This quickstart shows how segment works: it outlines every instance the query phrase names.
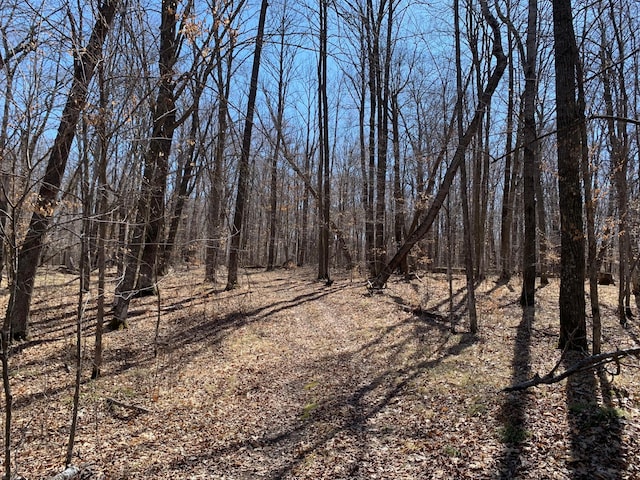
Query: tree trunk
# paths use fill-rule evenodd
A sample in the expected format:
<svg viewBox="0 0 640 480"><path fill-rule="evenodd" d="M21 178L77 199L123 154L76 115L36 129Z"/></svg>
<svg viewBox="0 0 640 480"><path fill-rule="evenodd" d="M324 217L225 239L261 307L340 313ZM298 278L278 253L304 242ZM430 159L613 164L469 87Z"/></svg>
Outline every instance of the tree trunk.
<svg viewBox="0 0 640 480"><path fill-rule="evenodd" d="M319 42L318 77L319 90L318 95L319 152L318 177L318 217L319 221L318 262L318 279L330 280L329 265L329 252L330 188L329 129L328 114L327 79L327 35L328 5L326 0L321 0L319 8L319 18L320 22L319 33L320 37Z"/></svg>
<svg viewBox="0 0 640 480"><path fill-rule="evenodd" d="M401 182L401 172L400 165L401 161L400 150L399 110L398 97L398 92L394 92L391 98L391 118L393 137L393 150L394 166L393 185L394 207L395 211L394 220L394 237L397 250L399 249L403 241L405 230L405 200ZM399 272L404 275L408 274L408 263L405 261L400 265Z"/></svg>
<svg viewBox="0 0 640 480"><path fill-rule="evenodd" d="M11 293L6 314L11 324L11 334L14 339L27 339L30 306L36 272L43 246L43 239L49 227L56 205L56 200L75 135L75 131L81 112L84 108L88 93L88 88L102 53L102 47L119 5L119 0L104 0L98 11L95 25L86 47L73 50L81 53L76 57L73 79L50 155L46 170L33 211L25 239L19 252L16 277Z"/></svg>
<svg viewBox="0 0 640 480"><path fill-rule="evenodd" d="M463 159L460 166L461 173L460 180L460 185L463 215L463 227L465 271L467 283L467 301L471 333L476 334L478 327L475 294L474 263L473 253L472 228L470 219L469 204L467 189L468 186L466 168L466 163L463 154ZM460 144L464 136L462 103L464 94L462 80L460 28L459 0L454 0L454 18L455 40L456 83L457 105L456 104L457 118L458 140Z"/></svg>
<svg viewBox="0 0 640 480"><path fill-rule="evenodd" d="M523 121L523 161L524 165L523 182L524 221L525 225L523 256L523 282L520 303L523 307L533 306L535 302L536 254L536 220L535 197L535 166L537 161L536 156L538 151L535 115L535 106L537 83L536 63L537 51L537 0L529 0L528 11L528 22L526 42L525 79Z"/></svg>
<svg viewBox="0 0 640 480"><path fill-rule="evenodd" d="M277 172L278 158L280 154L280 146L282 142L282 138L283 122L285 99L287 88L284 77L285 71L285 47L286 19L283 13L282 20L280 26L279 56L278 59L278 103L276 109L276 114L273 120L276 128L276 137L273 149L271 169L271 178L269 228L269 238L268 253L267 270L274 270L277 253L277 215L278 179Z"/></svg>
<svg viewBox="0 0 640 480"><path fill-rule="evenodd" d="M175 248L176 239L180 223L186 202L195 187L197 179L197 171L194 172L198 155L196 149L198 133L200 126L199 109L198 105L194 105L194 111L192 115L192 124L185 156L179 177L175 203L170 218L168 232L162 249L161 256L157 271L159 275L164 275L168 270Z"/></svg>
<svg viewBox="0 0 640 480"><path fill-rule="evenodd" d="M101 114L96 127L96 132L98 137L97 170L98 183L97 188L97 215L99 220L97 230L96 248L98 275L96 323L94 355L91 379L99 378L103 359L103 342L102 344L104 325L105 303L106 251L108 204L107 161L108 142L105 116ZM108 107L108 99L105 84L103 65L101 63L98 71L99 105L101 112L105 112Z"/></svg>
<svg viewBox="0 0 640 480"><path fill-rule="evenodd" d="M580 118L576 101L578 53L574 34L571 2L567 0L553 0L553 13L556 83L558 180L561 236L561 263L559 308L560 312L560 331L559 348L565 350L587 350L585 307L585 247L582 214L583 210L580 180L581 145L580 124L585 118Z"/></svg>
<svg viewBox="0 0 640 480"><path fill-rule="evenodd" d="M219 90L217 115L218 131L214 151L213 168L209 175L211 186L211 190L208 202L208 218L207 231L205 279L215 283L220 254L221 218L224 185L223 180L223 160L227 139L229 98L233 56L233 42L228 53L228 58L226 76L223 67L223 59L218 48L216 84Z"/></svg>
<svg viewBox="0 0 640 480"><path fill-rule="evenodd" d="M310 183L306 175L302 175L303 179L305 179L302 212L300 242L298 251L297 266L301 267L305 264L308 250L308 243L309 203L309 196L311 192ZM311 166L311 160L312 154L310 151L308 143L309 135L307 135L307 145L305 149L305 172L309 173Z"/></svg>
<svg viewBox="0 0 640 480"><path fill-rule="evenodd" d="M618 215L618 238L619 270L618 314L620 323L626 326L627 318L629 283L630 245L628 227L628 185L627 181L628 163L628 153L626 121L615 122L615 117L623 118L627 117L626 105L628 101L623 73L619 76L619 81L616 85L612 85L614 72L611 67L614 63L608 48L606 35L602 26L601 39L602 46L601 51L603 94L605 105L607 130L612 161L613 176L616 192ZM618 40L620 59L616 67L620 72L625 72L624 57L624 51ZM608 19L616 32L616 39L618 37L615 17L610 9ZM616 111L613 104L621 105L622 111ZM614 100L613 93L614 88L620 97Z"/></svg>
<svg viewBox="0 0 640 480"><path fill-rule="evenodd" d="M253 121L262 48L266 15L268 4L267 0L262 0L254 53L249 93L241 153L239 162L238 183L230 249L228 265L228 273L226 290L232 290L238 286L238 264L241 238L245 213L245 204L248 200L249 162Z"/></svg>
<svg viewBox="0 0 640 480"><path fill-rule="evenodd" d="M129 248L130 254L127 259L124 276L116 291L116 303L114 307L114 316L109 324L111 329L126 328L129 302L137 293L134 287L139 266L141 275L138 281L138 290L154 290L154 280L159 241L164 221L164 200L168 170L168 160L171 150L173 136L176 126L176 120L174 86L174 67L177 57L178 40L177 21L177 0L162 0L162 10L159 64L160 80L159 90L153 115L153 126L151 139L145 157L144 177L138 201L136 223Z"/></svg>
<svg viewBox="0 0 640 480"><path fill-rule="evenodd" d="M501 269L500 280L506 282L511 278L512 272L511 232L513 213L511 206L511 180L512 174L514 107L514 90L515 84L513 58L513 33L510 31L508 35L508 52L509 60L508 81L509 85L508 92L506 127L506 143L505 162L503 180L503 190L501 214L500 249Z"/></svg>

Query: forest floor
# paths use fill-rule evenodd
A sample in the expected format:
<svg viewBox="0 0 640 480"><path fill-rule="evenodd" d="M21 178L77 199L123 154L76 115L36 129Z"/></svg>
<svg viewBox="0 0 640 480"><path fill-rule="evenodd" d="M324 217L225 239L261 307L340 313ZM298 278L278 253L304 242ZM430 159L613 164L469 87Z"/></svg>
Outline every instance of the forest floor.
<svg viewBox="0 0 640 480"><path fill-rule="evenodd" d="M394 277L382 294L369 295L363 278L348 272L336 272L332 287L316 281L314 269L246 270L242 275L240 288L229 292L204 282L202 269L177 270L161 280L160 295L132 301L128 329L105 334L105 362L100 379L90 381L95 325L95 290L91 291L84 309L82 351L83 364L79 419L73 463L83 468L86 478L135 479L640 479L640 371L630 358L623 362L619 376L614 370L577 374L562 382L513 393L502 393L503 387L549 372L558 362L558 280L538 290L535 316L518 305L519 279L503 285L490 278L479 285L477 295L479 335L468 334L464 279L455 277L452 318L449 314L448 287L445 275L426 274L408 282ZM14 470L28 480L48 478L64 468L75 376L75 337L78 283L76 277L51 270L40 272L35 292L29 341L13 345L9 365L14 398L12 427ZM632 320L627 330L620 327L615 311L617 286L603 286L600 290L602 300L604 352L639 345L640 326ZM575 356L561 361L560 372L577 360ZM2 288L0 306L6 306L7 290Z"/></svg>

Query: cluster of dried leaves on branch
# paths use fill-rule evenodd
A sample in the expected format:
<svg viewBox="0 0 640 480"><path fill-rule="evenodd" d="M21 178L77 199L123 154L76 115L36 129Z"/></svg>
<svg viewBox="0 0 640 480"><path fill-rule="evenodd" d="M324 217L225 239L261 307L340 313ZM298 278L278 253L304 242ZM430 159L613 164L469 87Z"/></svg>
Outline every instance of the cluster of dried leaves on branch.
<svg viewBox="0 0 640 480"><path fill-rule="evenodd" d="M86 358L74 462L88 478L121 479L177 478L194 479L391 479L589 478L610 479L640 478L639 425L640 373L629 358L615 379L604 370L583 372L562 381L521 392L500 392L505 387L548 372L558 362L557 282L537 291L537 311L533 321L518 305L520 286L485 280L477 290L480 333L476 338L466 333L464 278L454 280L455 333L450 330L446 277L432 274L409 281L391 280L384 295L368 296L363 280L346 273L336 273L331 287L316 281L311 270L291 271L245 272L240 289L226 292L200 281L203 271L173 272L160 285L161 297L136 300L132 305L130 329L106 334L104 375L96 381L89 380L93 342L92 307L86 311L83 351ZM11 379L14 392L15 470L28 479L48 478L63 469L73 390L75 282L71 276L42 271L34 297L32 340L14 345L11 360ZM638 326L621 329L615 313L616 287L602 287L605 350L637 346ZM153 345L158 310L161 318L158 345ZM579 358L566 358L564 369Z"/></svg>

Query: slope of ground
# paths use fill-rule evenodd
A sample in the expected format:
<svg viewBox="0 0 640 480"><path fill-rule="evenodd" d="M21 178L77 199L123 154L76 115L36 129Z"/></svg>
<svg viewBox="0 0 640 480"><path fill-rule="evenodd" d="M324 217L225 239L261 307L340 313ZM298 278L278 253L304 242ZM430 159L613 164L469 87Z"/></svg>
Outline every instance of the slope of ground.
<svg viewBox="0 0 640 480"><path fill-rule="evenodd" d="M448 301L448 286L444 275L426 275L408 282L395 278L381 295L368 296L364 281L350 273L337 273L332 287L315 281L313 270L248 271L242 277L242 287L229 293L203 282L200 270L175 272L161 280L161 297L133 300L128 330L106 334L103 377L90 382L96 297L88 296L83 323L83 380L74 462L97 479L452 479L609 479L640 478L638 445L640 373L629 359L616 377L606 372L585 373L556 384L510 394L501 393L501 388L551 370L561 357L556 346L558 285L554 282L538 291L536 317L518 307L519 283L502 284L487 279L478 289L479 336L467 333L463 278L454 279L452 306ZM45 478L62 470L69 428L75 365L76 282L73 276L44 271L39 279L33 306L31 340L13 347L10 372L15 404L13 432L15 470L29 480ZM602 287L605 351L637 345L638 328L632 323L627 330L618 325L614 309L617 287ZM563 360L561 370L575 361L575 357Z"/></svg>

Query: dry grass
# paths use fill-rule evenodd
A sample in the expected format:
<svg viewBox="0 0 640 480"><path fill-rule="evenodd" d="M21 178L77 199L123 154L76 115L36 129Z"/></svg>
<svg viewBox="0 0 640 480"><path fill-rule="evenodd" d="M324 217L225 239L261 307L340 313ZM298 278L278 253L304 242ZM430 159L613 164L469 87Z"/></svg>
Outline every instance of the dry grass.
<svg viewBox="0 0 640 480"><path fill-rule="evenodd" d="M502 285L487 279L478 289L479 337L466 334L464 283L459 277L454 284L454 318L457 334L450 331L447 284L443 275L428 275L410 282L393 280L383 295L368 296L362 280L340 272L331 288L315 281L312 269L273 272L247 271L240 288L227 293L202 282L203 271L176 272L163 279L160 298L136 299L131 307L129 330L106 334L103 377L90 382L96 298L89 298L84 321L84 377L75 463L91 470L95 478L120 479L178 478L201 479L494 479L640 478L638 442L640 374L634 365L624 365L619 376L589 373L523 393L501 394L502 387L550 370L557 361L557 283L539 290L535 321L526 316L518 304L519 283ZM31 341L13 346L11 373L14 401L14 432L16 471L29 479L45 478L62 469L70 420L74 373L74 337L77 284L72 276L42 271L33 303ZM626 331L618 325L614 310L617 287L602 287L605 350L637 345L638 328L632 323ZM107 398L149 409L149 413L107 404ZM154 329L160 312L159 355L154 357ZM0 300L6 305L6 290Z"/></svg>

